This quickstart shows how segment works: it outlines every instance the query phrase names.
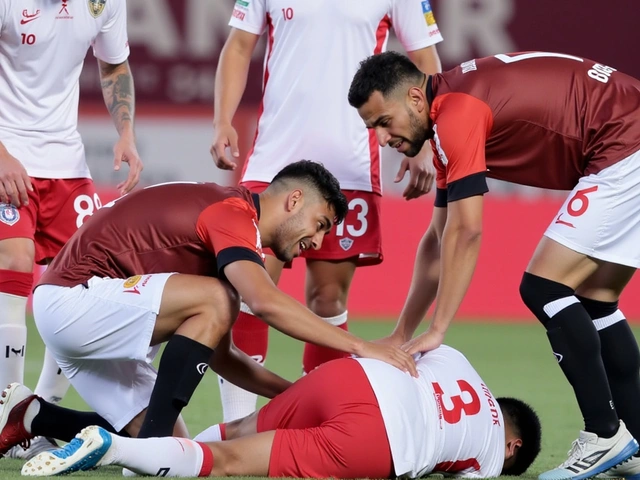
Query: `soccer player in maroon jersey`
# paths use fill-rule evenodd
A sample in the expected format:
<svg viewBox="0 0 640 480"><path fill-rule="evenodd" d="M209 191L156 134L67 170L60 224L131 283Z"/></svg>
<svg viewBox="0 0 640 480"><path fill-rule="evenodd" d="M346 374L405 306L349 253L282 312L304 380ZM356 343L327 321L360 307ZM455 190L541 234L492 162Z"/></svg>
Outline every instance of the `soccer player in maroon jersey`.
<svg viewBox="0 0 640 480"><path fill-rule="evenodd" d="M72 385L96 414L78 413L44 402L20 384L11 384L0 397L0 453L36 434L69 441L82 427L96 423L112 431L124 431L131 436L152 437L172 435L187 436L186 428L176 421L210 365L224 377L263 396L272 397L290 385L234 348L228 333L238 313L240 295L265 322L291 336L361 356L379 358L417 376L415 363L411 356L396 347L373 344L331 326L295 300L278 290L264 268L262 246L269 247L286 262L308 248L319 248L326 233L347 214L347 203L338 182L321 164L301 160L282 169L266 191L257 195L242 187L224 187L211 183L172 183L153 186L128 195L104 206L71 238L42 277L34 293L34 317L41 336ZM149 363L157 346L167 341L157 372ZM34 419L29 430L24 428L24 419Z"/></svg>
<svg viewBox="0 0 640 480"><path fill-rule="evenodd" d="M608 66L576 56L545 52L525 52L474 59L440 75L425 76L408 59L396 53L385 53L363 61L350 86L349 101L381 143L411 156L430 140L437 172L437 194L431 224L419 245L411 289L394 333L385 340L410 352L431 350L440 344L468 288L478 256L482 227L483 195L488 191L486 177L539 187L572 191L545 233L519 285L522 299L545 327L553 352L575 392L586 425L571 449L567 462L539 477L543 480L583 479L603 472L612 477L640 478L640 457L634 455L640 435L640 354L633 333L618 306L618 298L640 262L640 82ZM428 331L412 340L412 335L435 298L436 309ZM630 457L630 461L610 469Z"/></svg>

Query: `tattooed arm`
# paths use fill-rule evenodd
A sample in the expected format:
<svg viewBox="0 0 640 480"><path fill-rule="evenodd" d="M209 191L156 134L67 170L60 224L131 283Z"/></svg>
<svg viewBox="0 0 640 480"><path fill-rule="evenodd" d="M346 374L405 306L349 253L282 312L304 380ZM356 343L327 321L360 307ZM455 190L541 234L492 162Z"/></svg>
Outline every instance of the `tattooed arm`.
<svg viewBox="0 0 640 480"><path fill-rule="evenodd" d="M101 84L104 99L120 137L114 148L114 169L119 170L122 162L129 163L129 174L126 180L117 186L121 194L127 193L134 188L138 182L140 173L144 167L135 146L135 138L133 126L134 120L135 101L134 84L128 61L115 65L98 60Z"/></svg>

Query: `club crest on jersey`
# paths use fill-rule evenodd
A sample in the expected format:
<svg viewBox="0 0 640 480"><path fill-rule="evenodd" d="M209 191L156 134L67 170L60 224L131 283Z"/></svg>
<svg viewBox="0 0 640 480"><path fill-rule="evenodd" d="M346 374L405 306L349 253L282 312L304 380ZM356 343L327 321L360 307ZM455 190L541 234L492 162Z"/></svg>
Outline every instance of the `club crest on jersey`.
<svg viewBox="0 0 640 480"><path fill-rule="evenodd" d="M107 0L88 0L88 4L89 10L91 15L95 18L99 17L103 12L105 7L106 1Z"/></svg>
<svg viewBox="0 0 640 480"><path fill-rule="evenodd" d="M0 221L10 226L14 225L20 219L20 215L18 209L12 204L0 203Z"/></svg>
<svg viewBox="0 0 640 480"><path fill-rule="evenodd" d="M342 249L346 251L348 251L352 246L354 242L354 240L350 238L345 237L345 238L340 239L339 243Z"/></svg>
<svg viewBox="0 0 640 480"><path fill-rule="evenodd" d="M422 8L422 12L425 19L426 24L429 26L435 25L436 21L430 4L428 0L424 0L421 2Z"/></svg>

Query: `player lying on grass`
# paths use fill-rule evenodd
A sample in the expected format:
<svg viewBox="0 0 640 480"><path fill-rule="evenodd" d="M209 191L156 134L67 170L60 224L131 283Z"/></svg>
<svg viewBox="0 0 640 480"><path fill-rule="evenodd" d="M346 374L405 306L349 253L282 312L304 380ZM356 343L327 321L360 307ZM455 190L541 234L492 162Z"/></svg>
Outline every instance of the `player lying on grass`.
<svg viewBox="0 0 640 480"><path fill-rule="evenodd" d="M187 436L186 427L173 430L180 413L194 392L210 362L219 362L219 368L231 368L214 350L229 331L239 311L239 296L267 323L293 337L361 356L378 358L417 375L414 359L398 348L370 343L328 324L299 303L276 288L263 267L262 245L270 248L287 261L306 249L319 248L327 231L347 213L347 203L337 180L320 164L302 160L285 167L262 194L253 194L243 187L224 187L211 183L176 183L153 186L127 195L97 211L68 242L40 280L34 294L34 318L40 334L67 378L95 413L74 412L39 400L24 387L12 385L0 400L0 455L13 445L26 441L34 434L70 441L79 430L92 424L136 437ZM270 399L287 388L291 383L266 370L240 351L226 358L237 361L230 380ZM157 372L148 362L149 348L158 346L167 342ZM28 433L22 426L20 418L38 413Z"/></svg>
<svg viewBox="0 0 640 480"><path fill-rule="evenodd" d="M495 398L466 358L453 348L442 346L418 359L419 378L414 378L381 361L368 359L338 359L323 365L300 379L257 412L240 420L211 427L192 440L172 437L139 439L121 437L96 426L86 428L65 448L43 453L23 465L22 474L29 476L49 476L107 465L118 465L143 475L188 477L197 476L258 476L312 478L391 478L402 476L417 478L431 472L445 472L452 475L480 478L523 474L540 451L540 423L534 411L522 401L511 398Z"/></svg>

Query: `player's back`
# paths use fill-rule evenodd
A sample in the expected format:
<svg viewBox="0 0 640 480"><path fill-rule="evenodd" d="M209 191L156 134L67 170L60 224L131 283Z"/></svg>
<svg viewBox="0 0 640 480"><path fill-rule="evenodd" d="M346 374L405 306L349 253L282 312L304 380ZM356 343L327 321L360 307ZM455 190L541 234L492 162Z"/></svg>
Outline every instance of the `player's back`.
<svg viewBox="0 0 640 480"><path fill-rule="evenodd" d="M419 378L414 378L383 362L367 359L359 359L375 393L382 413L393 457L396 475L417 478L433 471L445 471L452 475L489 477L500 475L504 459L504 428L502 414L494 398L476 371L461 353L447 346L443 346L422 356L417 361Z"/></svg>
<svg viewBox="0 0 640 480"><path fill-rule="evenodd" d="M427 0L370 0L366 2L335 0L312 2L305 0L265 0L244 6L237 2L230 26L258 34L267 33L268 40L264 66L263 96L255 142L246 162L242 181L269 182L278 171L293 160L304 158L324 163L337 177L343 189L380 192L380 149L362 123L355 109L349 107L347 100L348 88L361 60L385 49L391 24L407 49L419 49L440 41L441 37L432 14L427 18L422 9L429 7Z"/></svg>
<svg viewBox="0 0 640 480"><path fill-rule="evenodd" d="M206 246L198 234L197 225L203 211L212 205L230 198L236 198L250 207L254 205L251 193L243 187L225 187L212 183L176 183L157 185L138 190L104 206L90 217L71 238L42 276L39 284L53 284L67 286L77 285L94 276L114 278L126 278L134 275L173 272L213 276L218 274L215 255ZM224 218L212 220L224 222Z"/></svg>
<svg viewBox="0 0 640 480"><path fill-rule="evenodd" d="M503 54L469 61L447 72L433 77L434 106L443 113L448 103L455 95L466 94L479 100L490 108L490 131L485 148L487 176L516 183L556 189L572 189L580 177L597 172L628 156L640 148L640 81L591 60L564 54L544 52L530 52L515 54Z"/></svg>

